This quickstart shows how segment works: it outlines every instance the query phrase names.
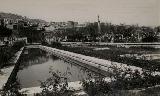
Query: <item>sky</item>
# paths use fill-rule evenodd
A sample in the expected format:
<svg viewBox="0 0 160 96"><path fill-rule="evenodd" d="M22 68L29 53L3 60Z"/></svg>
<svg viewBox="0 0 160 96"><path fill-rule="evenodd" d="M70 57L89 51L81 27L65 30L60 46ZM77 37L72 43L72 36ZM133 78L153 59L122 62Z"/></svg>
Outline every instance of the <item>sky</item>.
<svg viewBox="0 0 160 96"><path fill-rule="evenodd" d="M23 16L26 16L30 18L35 18L42 19L48 21L67 21L71 20L81 22L92 22L97 21L97 16L99 13L100 17L100 20L104 22L110 22L116 24L124 23L127 24L136 24L148 26L156 26L160 24L160 11L159 13L160 6L159 8L160 3L159 0L0 0L0 12L7 12L19 14Z"/></svg>
<svg viewBox="0 0 160 96"><path fill-rule="evenodd" d="M158 8L158 15L159 19L158 22L159 20L158 25L160 25L160 0L158 0L158 4L157 2Z"/></svg>

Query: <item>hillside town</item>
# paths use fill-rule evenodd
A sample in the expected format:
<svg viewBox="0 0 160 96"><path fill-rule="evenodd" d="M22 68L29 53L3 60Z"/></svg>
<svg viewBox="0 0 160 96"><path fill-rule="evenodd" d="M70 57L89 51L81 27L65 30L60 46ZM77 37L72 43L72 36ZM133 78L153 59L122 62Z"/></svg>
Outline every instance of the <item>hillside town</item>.
<svg viewBox="0 0 160 96"><path fill-rule="evenodd" d="M0 25L2 30L0 39L1 45L8 43L11 44L16 40L19 40L24 39L29 43L40 43L43 41L41 40L46 41L50 43L54 41L55 42L97 42L102 41L100 42L128 43L132 43L151 42L159 42L160 40L160 27L158 26L153 28L153 27L142 26L134 25L127 25L123 24L117 25L106 22L101 21L93 22L87 22L80 24L79 23L74 21L62 22L32 22L28 19L26 17L22 17L22 19L15 19L3 17L4 18L0 18ZM98 32L98 27L100 28L100 32ZM7 33L5 37L5 34L2 33ZM10 33L8 35L7 31L8 32Z"/></svg>

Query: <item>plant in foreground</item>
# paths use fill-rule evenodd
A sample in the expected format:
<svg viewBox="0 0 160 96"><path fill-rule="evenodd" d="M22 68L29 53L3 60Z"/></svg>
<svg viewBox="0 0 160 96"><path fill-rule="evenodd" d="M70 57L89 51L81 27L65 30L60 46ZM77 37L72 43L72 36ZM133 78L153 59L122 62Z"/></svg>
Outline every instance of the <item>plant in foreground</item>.
<svg viewBox="0 0 160 96"><path fill-rule="evenodd" d="M68 80L66 76L64 76L68 74L68 72L67 72L63 74L61 72L57 71L56 72L52 70L49 71L49 72L52 76L46 80L47 81L41 82L42 93L41 91L41 93L36 95L37 96L70 96L74 93L73 92L72 90L68 88L68 83L67 79Z"/></svg>

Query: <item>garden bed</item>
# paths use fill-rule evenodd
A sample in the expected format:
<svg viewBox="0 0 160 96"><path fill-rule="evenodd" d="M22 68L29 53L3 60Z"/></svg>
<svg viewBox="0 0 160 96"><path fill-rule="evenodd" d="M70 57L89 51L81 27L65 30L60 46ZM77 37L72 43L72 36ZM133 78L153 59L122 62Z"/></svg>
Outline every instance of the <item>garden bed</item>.
<svg viewBox="0 0 160 96"><path fill-rule="evenodd" d="M123 47L119 47L108 45L106 46L75 46L77 47L67 46L57 47L57 48L68 51L81 54L94 57L102 59L104 59L116 62L123 63L128 65L135 66L150 70L155 71L160 71L160 62L159 62L160 60L155 59L151 60L143 59L137 59L134 57L123 56L121 55L130 54L137 54L142 56L148 54L159 54L159 51L160 49L151 48L137 47L133 47L127 48ZM107 49L103 50L93 50L96 48L106 48L107 46ZM53 47L55 47L54 45Z"/></svg>

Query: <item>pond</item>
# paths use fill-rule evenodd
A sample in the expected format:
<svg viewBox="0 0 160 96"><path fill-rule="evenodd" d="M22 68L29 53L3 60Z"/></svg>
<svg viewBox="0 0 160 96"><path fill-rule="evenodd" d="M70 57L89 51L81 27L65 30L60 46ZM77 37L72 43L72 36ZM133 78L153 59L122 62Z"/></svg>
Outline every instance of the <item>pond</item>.
<svg viewBox="0 0 160 96"><path fill-rule="evenodd" d="M71 64L64 61L56 57L51 54L46 52L39 49L33 48L28 48L30 49L25 49L23 53L20 58L20 63L19 70L17 74L17 79L23 89L24 88L40 86L40 81L44 81L48 78L52 76L51 75L49 72L51 70L55 72L61 72L61 74L65 74L66 77L67 77L69 82L75 81L79 81L85 79L87 79L93 76L96 76L97 73L89 70L86 68L79 66L76 64ZM66 74L64 73L68 73Z"/></svg>

